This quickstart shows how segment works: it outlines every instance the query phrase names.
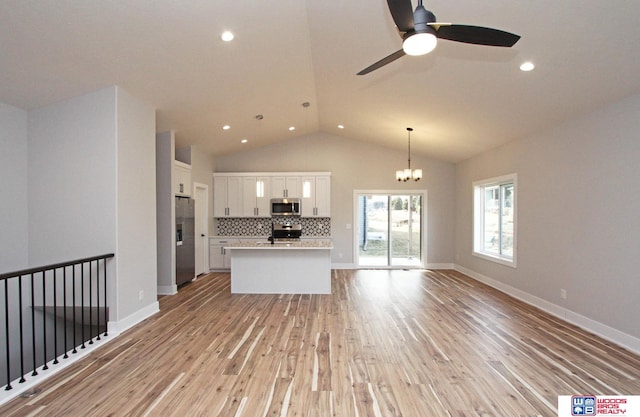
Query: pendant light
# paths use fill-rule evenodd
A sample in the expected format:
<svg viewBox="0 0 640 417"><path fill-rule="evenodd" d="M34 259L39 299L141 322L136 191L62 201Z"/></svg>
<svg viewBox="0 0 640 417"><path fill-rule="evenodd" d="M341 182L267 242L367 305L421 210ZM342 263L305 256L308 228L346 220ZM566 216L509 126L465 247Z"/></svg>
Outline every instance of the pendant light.
<svg viewBox="0 0 640 417"><path fill-rule="evenodd" d="M410 127L407 127L408 135L408 168L401 170L396 170L396 179L399 181L406 182L409 180L419 181L422 177L422 169L417 169L411 170L411 151L410 144L411 132L414 130Z"/></svg>

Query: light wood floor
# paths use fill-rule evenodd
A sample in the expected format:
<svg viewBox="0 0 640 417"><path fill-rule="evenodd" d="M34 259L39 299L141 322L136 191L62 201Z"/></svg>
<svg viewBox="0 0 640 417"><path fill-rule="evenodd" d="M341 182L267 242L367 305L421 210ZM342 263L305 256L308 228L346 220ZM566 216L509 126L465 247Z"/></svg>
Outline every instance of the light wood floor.
<svg viewBox="0 0 640 417"><path fill-rule="evenodd" d="M557 416L557 395L581 394L640 395L640 357L539 311L453 271L361 271L333 270L333 295L230 295L229 273L210 274L181 289L178 295L160 299L161 312L120 336L40 385L41 394L28 399L18 398L0 409L1 416L219 416L230 417L305 416L380 417Z"/></svg>

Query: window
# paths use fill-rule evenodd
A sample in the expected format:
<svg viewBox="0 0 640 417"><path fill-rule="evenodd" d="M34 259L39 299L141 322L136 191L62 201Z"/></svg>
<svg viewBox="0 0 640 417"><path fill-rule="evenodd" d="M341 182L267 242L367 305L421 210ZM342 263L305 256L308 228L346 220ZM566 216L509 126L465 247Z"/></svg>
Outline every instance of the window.
<svg viewBox="0 0 640 417"><path fill-rule="evenodd" d="M516 267L516 199L517 177L515 173L507 176L474 182L474 255L500 263Z"/></svg>

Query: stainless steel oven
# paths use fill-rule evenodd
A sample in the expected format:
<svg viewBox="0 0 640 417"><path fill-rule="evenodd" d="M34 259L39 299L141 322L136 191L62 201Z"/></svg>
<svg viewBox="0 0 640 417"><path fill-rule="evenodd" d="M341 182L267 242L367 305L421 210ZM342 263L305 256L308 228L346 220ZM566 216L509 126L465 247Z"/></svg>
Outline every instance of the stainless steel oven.
<svg viewBox="0 0 640 417"><path fill-rule="evenodd" d="M302 233L302 227L300 224L282 223L272 223L272 232L271 241L299 241Z"/></svg>

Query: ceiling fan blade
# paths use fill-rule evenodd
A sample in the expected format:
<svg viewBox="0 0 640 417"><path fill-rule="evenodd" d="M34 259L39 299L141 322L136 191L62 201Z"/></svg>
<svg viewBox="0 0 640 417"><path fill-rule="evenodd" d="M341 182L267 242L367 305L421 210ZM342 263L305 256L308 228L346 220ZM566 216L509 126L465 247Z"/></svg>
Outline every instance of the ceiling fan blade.
<svg viewBox="0 0 640 417"><path fill-rule="evenodd" d="M496 29L484 27L453 24L436 23L429 24L437 30L437 37L440 38L459 42L482 45L506 47L512 47L521 37L515 34Z"/></svg>
<svg viewBox="0 0 640 417"><path fill-rule="evenodd" d="M397 51L380 60L366 68L357 73L357 75L363 75L367 74L388 64L400 58L405 55L403 48Z"/></svg>
<svg viewBox="0 0 640 417"><path fill-rule="evenodd" d="M398 29L402 32L407 32L414 29L414 15L411 0L387 0L388 6L394 21Z"/></svg>

